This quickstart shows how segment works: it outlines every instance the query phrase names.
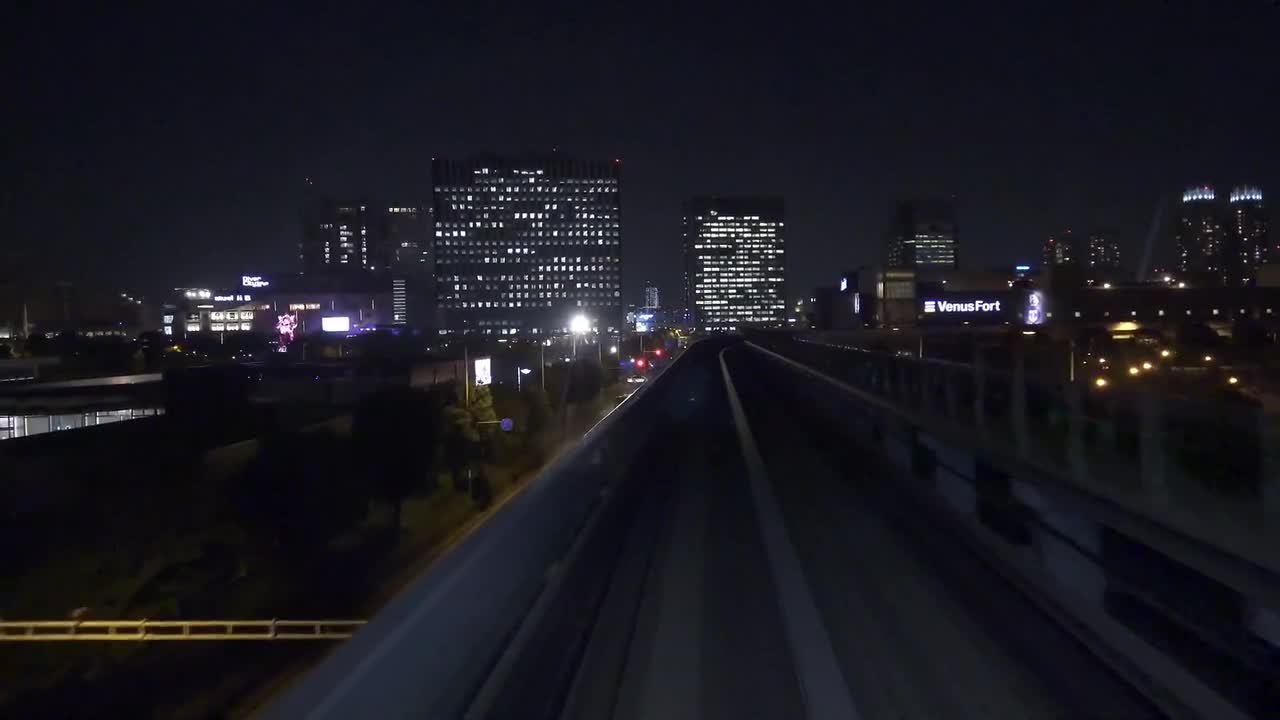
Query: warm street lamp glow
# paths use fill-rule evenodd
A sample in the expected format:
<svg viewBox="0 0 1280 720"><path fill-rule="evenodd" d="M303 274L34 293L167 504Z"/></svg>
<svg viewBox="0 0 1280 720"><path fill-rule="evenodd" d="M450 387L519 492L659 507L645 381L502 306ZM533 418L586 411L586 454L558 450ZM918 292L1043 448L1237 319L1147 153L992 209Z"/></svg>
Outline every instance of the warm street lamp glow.
<svg viewBox="0 0 1280 720"><path fill-rule="evenodd" d="M1213 356L1211 355L1205 355L1203 359L1204 359L1205 362L1212 362L1213 360Z"/></svg>
<svg viewBox="0 0 1280 720"><path fill-rule="evenodd" d="M1097 377L1094 382L1095 386L1100 388L1108 386L1108 381L1102 377Z"/></svg>
<svg viewBox="0 0 1280 720"><path fill-rule="evenodd" d="M1107 360L1105 358L1099 357L1098 360L1099 364L1106 364Z"/></svg>
<svg viewBox="0 0 1280 720"><path fill-rule="evenodd" d="M1142 364L1142 369L1145 370L1151 370L1153 367L1152 363L1148 361L1144 361Z"/></svg>
<svg viewBox="0 0 1280 720"><path fill-rule="evenodd" d="M578 314L571 318L569 327L572 334L584 334L590 330L590 321L584 314Z"/></svg>
<svg viewBox="0 0 1280 720"><path fill-rule="evenodd" d="M1162 358L1166 358L1170 357L1171 353L1168 349L1165 349L1161 350L1160 354Z"/></svg>
<svg viewBox="0 0 1280 720"><path fill-rule="evenodd" d="M1228 378L1228 383L1233 385L1238 383L1239 382L1237 377L1233 376L1232 376Z"/></svg>
<svg viewBox="0 0 1280 720"><path fill-rule="evenodd" d="M1136 367L1130 367L1128 370L1130 375L1136 375L1140 372L1138 368Z"/></svg>

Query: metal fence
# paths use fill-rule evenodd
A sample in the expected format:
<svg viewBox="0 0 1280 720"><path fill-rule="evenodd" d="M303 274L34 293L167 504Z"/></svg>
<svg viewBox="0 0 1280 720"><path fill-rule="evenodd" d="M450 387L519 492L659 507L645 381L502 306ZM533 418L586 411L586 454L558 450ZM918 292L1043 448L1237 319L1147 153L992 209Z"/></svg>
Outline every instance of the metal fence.
<svg viewBox="0 0 1280 720"><path fill-rule="evenodd" d="M0 642L124 641L129 642L174 641L307 640L338 640L351 638L368 621L340 619L294 620L141 620L0 621Z"/></svg>
<svg viewBox="0 0 1280 720"><path fill-rule="evenodd" d="M1081 487L1110 498L1129 509L1280 572L1280 420L1247 403L1210 405L1150 392L1041 381L1027 372L1016 355L1012 372L986 368L979 353L973 365L875 352L825 343L789 333L753 333L752 341L913 413L972 436L974 444L998 446L1022 460L1062 474Z"/></svg>

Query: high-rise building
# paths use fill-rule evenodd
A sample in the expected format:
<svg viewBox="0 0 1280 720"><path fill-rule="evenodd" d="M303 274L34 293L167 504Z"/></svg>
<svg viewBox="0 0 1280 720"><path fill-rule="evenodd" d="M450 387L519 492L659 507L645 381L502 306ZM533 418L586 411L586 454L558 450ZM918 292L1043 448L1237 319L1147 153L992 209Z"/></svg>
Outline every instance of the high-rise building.
<svg viewBox="0 0 1280 720"><path fill-rule="evenodd" d="M1183 195L1176 231L1176 241L1179 269L1186 273L1194 273L1219 279L1222 275L1223 230L1215 200L1214 188L1206 185L1188 188Z"/></svg>
<svg viewBox="0 0 1280 720"><path fill-rule="evenodd" d="M433 249L437 301L446 330L497 335L567 333L572 316L585 315L593 328L613 333L622 329L620 199L620 162L584 161L553 155L522 157L479 156L466 160L432 160L434 234Z"/></svg>
<svg viewBox="0 0 1280 720"><path fill-rule="evenodd" d="M785 301L784 204L780 197L697 197L686 202L684 208L684 237L686 306L692 311L694 327L706 331L734 330L745 325L782 325L785 321L786 306Z"/></svg>
<svg viewBox="0 0 1280 720"><path fill-rule="evenodd" d="M414 205L394 205L379 209L382 215L374 247L378 251L371 269L390 271L392 287L392 323L399 325L409 324L422 325L428 323L431 273L428 263L429 214L423 207Z"/></svg>
<svg viewBox="0 0 1280 720"><path fill-rule="evenodd" d="M650 282L644 289L644 303L646 308L659 309L660 296L658 288Z"/></svg>
<svg viewBox="0 0 1280 720"><path fill-rule="evenodd" d="M1051 266L1073 264L1078 263L1082 255L1077 246L1077 238L1070 229L1066 229L1062 233L1049 236L1044 243L1042 250L1042 264L1047 267Z"/></svg>
<svg viewBox="0 0 1280 720"><path fill-rule="evenodd" d="M1118 270L1120 266L1120 254L1119 245L1113 234L1106 232L1095 232L1090 234L1088 241L1088 247L1087 264L1090 269L1099 270Z"/></svg>
<svg viewBox="0 0 1280 720"><path fill-rule="evenodd" d="M311 202L305 212L303 241L300 246L300 255L303 271L309 273L337 269L362 270L371 269L371 264L376 264L373 257L370 234L370 213L368 205L353 203L345 204L329 199L318 199Z"/></svg>
<svg viewBox="0 0 1280 720"><path fill-rule="evenodd" d="M1229 256L1224 259L1224 267L1231 271L1226 279L1228 284L1247 284L1255 278L1257 266L1277 258L1280 254L1273 254L1268 240L1269 219L1266 213L1261 190L1255 187L1241 186L1233 188L1229 196L1229 215L1227 222L1225 249Z"/></svg>
<svg viewBox="0 0 1280 720"><path fill-rule="evenodd" d="M921 268L953 268L957 267L958 251L957 229L954 210L946 201L939 199L927 199L905 202L899 205L892 218L888 235L888 266L896 268L916 267Z"/></svg>

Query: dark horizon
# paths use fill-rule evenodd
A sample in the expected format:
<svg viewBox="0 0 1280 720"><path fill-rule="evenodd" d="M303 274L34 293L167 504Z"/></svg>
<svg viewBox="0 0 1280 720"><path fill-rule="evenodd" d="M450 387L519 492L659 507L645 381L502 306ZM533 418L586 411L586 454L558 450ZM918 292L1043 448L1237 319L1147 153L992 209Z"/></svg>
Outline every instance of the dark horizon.
<svg viewBox="0 0 1280 720"><path fill-rule="evenodd" d="M881 261L892 207L902 199L933 194L955 199L962 268L1037 261L1042 239L1069 226L1080 234L1103 228L1117 233L1125 265L1133 266L1161 196L1170 200L1155 257L1172 256L1171 210L1185 185L1212 183L1222 197L1240 183L1280 192L1280 101L1271 90L1280 61L1276 4L1243 0L1223 7L1144 2L1122 7L1091 3L1049 8L943 5L864 9L846 18L818 15L784 19L742 8L568 7L561 12L478 3L443 9L406 2L355 14L333 9L143 7L91 9L36 6L6 12L6 58L17 79L2 131L10 140L3 191L6 262L33 276L150 291L241 274L295 269L305 177L333 196L428 205L430 158L549 151L622 162L624 303L636 303L648 279L668 298L680 297L680 205L691 195L778 195L787 202L789 296L835 281L831 269Z"/></svg>

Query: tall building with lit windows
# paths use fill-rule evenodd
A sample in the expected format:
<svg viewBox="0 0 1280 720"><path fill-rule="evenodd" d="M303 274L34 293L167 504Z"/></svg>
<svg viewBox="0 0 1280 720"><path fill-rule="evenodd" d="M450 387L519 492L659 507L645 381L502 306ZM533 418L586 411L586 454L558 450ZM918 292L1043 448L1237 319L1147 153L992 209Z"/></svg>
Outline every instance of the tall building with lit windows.
<svg viewBox="0 0 1280 720"><path fill-rule="evenodd" d="M572 316L585 315L592 327L602 332L621 332L623 321L621 292L620 165L618 161L581 160L556 155L519 157L479 156L468 159L432 159L434 235L433 248L436 297L444 331L498 335L539 335L567 333Z"/></svg>
<svg viewBox="0 0 1280 720"><path fill-rule="evenodd" d="M784 203L780 197L697 197L686 201L684 208L685 298L696 328L703 331L732 331L744 326L773 326L785 323L785 278Z"/></svg>
<svg viewBox="0 0 1280 720"><path fill-rule="evenodd" d="M1226 251L1232 255L1234 261L1226 266L1236 271L1228 279L1228 284L1239 285L1248 284L1255 278L1257 266L1280 258L1280 253L1274 253L1269 244L1269 218L1266 213L1261 190L1255 187L1240 186L1233 188L1229 196L1229 212L1226 221Z"/></svg>
<svg viewBox="0 0 1280 720"><path fill-rule="evenodd" d="M429 300L431 273L428 263L429 255L429 213L425 208L415 205L398 204L379 208L381 215L370 269L389 271L391 277L392 293L392 320L395 325L413 324L421 326L429 322Z"/></svg>
<svg viewBox="0 0 1280 720"><path fill-rule="evenodd" d="M934 198L904 202L899 205L892 216L887 242L887 265L892 268L956 268L958 260L958 246L957 229L954 210L950 204L943 200Z"/></svg>
<svg viewBox="0 0 1280 720"><path fill-rule="evenodd" d="M1097 231L1089 234L1087 260L1088 268L1096 270L1119 270L1121 263L1119 243L1111 232Z"/></svg>
<svg viewBox="0 0 1280 720"><path fill-rule="evenodd" d="M651 283L647 283L644 288L644 307L648 308L657 309L660 307L660 295L658 287Z"/></svg>
<svg viewBox="0 0 1280 720"><path fill-rule="evenodd" d="M1221 280L1223 273L1223 229L1215 199L1214 188L1204 185L1189 188L1184 192L1175 233L1178 267L1183 273L1194 273L1206 278Z"/></svg>
<svg viewBox="0 0 1280 720"><path fill-rule="evenodd" d="M374 240L370 237L371 213L368 205L359 203L340 203L330 199L316 199L311 202L305 212L303 238L300 247L300 257L304 274L336 269L357 270L367 270L377 263L372 254Z"/></svg>

